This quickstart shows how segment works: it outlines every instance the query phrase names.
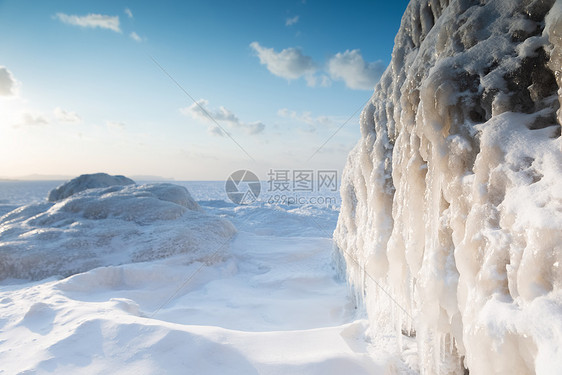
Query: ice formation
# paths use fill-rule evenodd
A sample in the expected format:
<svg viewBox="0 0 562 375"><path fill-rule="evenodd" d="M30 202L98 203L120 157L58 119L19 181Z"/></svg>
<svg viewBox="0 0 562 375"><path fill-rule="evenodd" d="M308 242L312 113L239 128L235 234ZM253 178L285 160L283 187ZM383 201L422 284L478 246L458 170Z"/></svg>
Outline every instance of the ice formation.
<svg viewBox="0 0 562 375"><path fill-rule="evenodd" d="M93 188L99 188L120 185L127 185L134 184L134 181L126 177L120 175L112 176L105 173L97 173L95 174L85 174L73 179L50 191L48 197L48 201L55 202L63 199L82 191Z"/></svg>
<svg viewBox="0 0 562 375"><path fill-rule="evenodd" d="M49 195L50 199L55 196L57 201L27 205L16 209L0 217L0 281L7 278L26 279L40 279L51 276L67 276L98 267L144 261L182 254L185 262L198 260L219 259L235 232L234 226L227 220L207 213L194 201L185 187L169 184L131 185L125 177L116 177L100 174L85 177L81 176L54 190ZM113 183L112 187L85 188Z"/></svg>
<svg viewBox="0 0 562 375"><path fill-rule="evenodd" d="M365 303L373 331L391 326L399 335L402 347L415 343L418 356L410 358L411 366L426 374L463 374L467 368L472 374L562 374L562 148L560 104L562 100L562 0L489 1L449 0L412 0L404 14L390 64L361 117L361 139L349 156L341 184L342 206L334 238L345 265L348 278Z"/></svg>

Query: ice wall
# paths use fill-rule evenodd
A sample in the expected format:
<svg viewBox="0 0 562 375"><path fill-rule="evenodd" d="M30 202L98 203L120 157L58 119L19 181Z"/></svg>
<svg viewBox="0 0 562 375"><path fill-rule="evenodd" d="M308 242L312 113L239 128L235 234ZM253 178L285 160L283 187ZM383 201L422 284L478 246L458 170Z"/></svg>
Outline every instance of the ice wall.
<svg viewBox="0 0 562 375"><path fill-rule="evenodd" d="M358 291L366 305L373 332L390 327L415 339L418 354L410 364L424 374L462 374L466 367L472 374L561 374L562 366L562 127L562 0L527 1L413 0L404 14L390 64L361 117L361 139L348 157L341 188L342 206L334 238L345 263L348 280ZM401 335L400 345L411 339Z"/></svg>

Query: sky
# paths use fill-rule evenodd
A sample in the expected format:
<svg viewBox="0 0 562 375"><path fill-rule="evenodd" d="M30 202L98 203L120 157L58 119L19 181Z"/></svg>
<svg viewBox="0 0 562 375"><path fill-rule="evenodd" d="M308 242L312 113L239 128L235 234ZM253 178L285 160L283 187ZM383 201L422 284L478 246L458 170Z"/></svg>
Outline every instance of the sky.
<svg viewBox="0 0 562 375"><path fill-rule="evenodd" d="M313 0L283 1L78 1L0 1L0 177L11 178L33 174L70 176L99 172L132 176L159 176L181 180L225 180L234 170L249 169L264 179L269 170L289 169L342 170L349 152L359 139L359 114L390 61L393 44L407 1L326 1Z"/></svg>

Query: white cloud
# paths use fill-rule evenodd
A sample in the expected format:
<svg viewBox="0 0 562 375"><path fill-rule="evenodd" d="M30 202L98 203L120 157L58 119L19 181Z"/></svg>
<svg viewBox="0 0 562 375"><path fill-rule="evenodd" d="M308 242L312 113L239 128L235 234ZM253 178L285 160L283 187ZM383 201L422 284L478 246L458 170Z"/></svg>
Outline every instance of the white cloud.
<svg viewBox="0 0 562 375"><path fill-rule="evenodd" d="M41 125L45 125L49 124L47 117L40 113L32 112L23 112L20 116L20 120L16 127L23 126Z"/></svg>
<svg viewBox="0 0 562 375"><path fill-rule="evenodd" d="M99 28L111 30L117 32L121 32L118 16L112 16L97 14L89 14L85 16L69 15L62 13L58 13L54 16L62 22L68 24L88 28Z"/></svg>
<svg viewBox="0 0 562 375"><path fill-rule="evenodd" d="M209 131L215 135L224 135L222 130L205 114L205 111L220 124L222 122L227 124L231 128L235 128L243 130L247 134L253 135L261 133L265 128L265 124L258 122L246 123L239 120L239 119L234 113L222 106L215 110L210 109L208 108L209 102L204 99L200 99L198 104L194 103L188 107L180 109L181 113L190 117L198 121L210 124Z"/></svg>
<svg viewBox="0 0 562 375"><path fill-rule="evenodd" d="M324 74L319 74L321 75L306 75L305 78L306 81L308 86L312 87L316 87L318 86L323 87L327 87L331 86L332 83L331 78Z"/></svg>
<svg viewBox="0 0 562 375"><path fill-rule="evenodd" d="M299 113L297 111L286 109L288 108L283 108L277 111L277 115L280 117L290 119L296 122L303 123L309 125L308 131L316 131L319 126L325 127L329 127L335 125L336 123L332 117L323 115L318 116L314 117L311 113L307 111Z"/></svg>
<svg viewBox="0 0 562 375"><path fill-rule="evenodd" d="M293 48L284 49L280 52L276 52L273 48L262 47L258 42L253 42L249 45L257 54L261 64L265 65L270 72L277 76L290 80L297 79L306 75L311 75L316 71L316 67L311 57L303 55L299 49Z"/></svg>
<svg viewBox="0 0 562 375"><path fill-rule="evenodd" d="M141 42L143 41L143 37L142 39L136 32L131 32L130 35L131 38L137 42Z"/></svg>
<svg viewBox="0 0 562 375"><path fill-rule="evenodd" d="M285 24L287 26L291 26L295 24L299 21L299 15L296 15L296 16L289 18L286 19Z"/></svg>
<svg viewBox="0 0 562 375"><path fill-rule="evenodd" d="M225 136L225 132L219 128L219 127L215 125L216 126L210 126L208 130L210 134L217 136Z"/></svg>
<svg viewBox="0 0 562 375"><path fill-rule="evenodd" d="M126 126L127 125L123 122L113 121L106 121L106 126L111 129L115 129L120 130L124 129Z"/></svg>
<svg viewBox="0 0 562 375"><path fill-rule="evenodd" d="M5 96L7 97L16 95L16 80L8 69L4 66L0 66L0 96Z"/></svg>
<svg viewBox="0 0 562 375"><path fill-rule="evenodd" d="M83 122L81 118L77 113L64 110L57 106L52 112L43 113L41 112L31 110L27 110L20 112L18 120L15 123L14 127L29 126L33 126L46 125L54 123L73 123L75 124Z"/></svg>
<svg viewBox="0 0 562 375"><path fill-rule="evenodd" d="M261 122L251 122L253 123L249 123L241 124L246 128L246 132L250 134L258 134L262 132L265 128L265 124Z"/></svg>
<svg viewBox="0 0 562 375"><path fill-rule="evenodd" d="M127 18L132 18L130 19L134 18L132 12L129 8L125 8L124 13L129 17Z"/></svg>
<svg viewBox="0 0 562 375"><path fill-rule="evenodd" d="M369 63L365 62L359 50L347 50L342 53L338 53L331 58L328 62L328 72L333 80L341 80L345 82L346 86L352 89L372 90L384 71L385 66L379 61Z"/></svg>
<svg viewBox="0 0 562 375"><path fill-rule="evenodd" d="M331 85L333 80L339 80L344 82L348 88L360 90L372 90L386 68L381 61L366 62L358 49L338 53L329 59L324 72L318 70L316 65L311 57L304 55L298 48L287 48L277 53L273 48L262 47L258 42L253 42L249 45L256 53L262 65L266 65L267 69L274 75L290 80L297 79L303 77L309 87L327 87Z"/></svg>
<svg viewBox="0 0 562 375"><path fill-rule="evenodd" d="M59 107L56 107L53 111L53 113L55 117L55 119L61 122L72 123L80 123L82 120L80 116L77 113L64 110Z"/></svg>

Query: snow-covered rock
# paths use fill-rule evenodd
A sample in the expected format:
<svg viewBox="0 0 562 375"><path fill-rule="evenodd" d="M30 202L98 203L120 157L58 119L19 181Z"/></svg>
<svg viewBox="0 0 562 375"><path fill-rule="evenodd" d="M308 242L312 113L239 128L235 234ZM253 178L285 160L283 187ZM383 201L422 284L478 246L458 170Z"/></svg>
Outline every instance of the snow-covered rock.
<svg viewBox="0 0 562 375"><path fill-rule="evenodd" d="M89 189L106 187L118 185L130 185L136 183L132 180L122 175L113 176L103 173L98 173L94 174L85 174L73 179L50 191L48 197L48 201L53 202L61 200L79 192Z"/></svg>
<svg viewBox="0 0 562 375"><path fill-rule="evenodd" d="M412 0L404 14L390 64L361 117L362 138L349 156L341 184L342 207L334 237L350 280L364 300L373 329L390 326L415 338L418 356L410 363L424 374L463 374L465 366L474 374L562 374L562 139L561 135L562 110L562 0L503 0L489 1L441 0ZM404 337L399 344L405 347L412 339Z"/></svg>
<svg viewBox="0 0 562 375"><path fill-rule="evenodd" d="M40 279L54 275L67 276L97 267L144 261L183 254L185 262L200 260L220 259L235 232L234 226L227 220L205 213L193 199L185 187L165 183L138 186L119 184L103 188L89 188L53 203L49 202L24 206L9 212L0 218L0 280L7 278L28 279ZM89 177L84 184L78 178L67 184L68 189L60 189L64 196L76 187L93 186L87 182L93 180Z"/></svg>

